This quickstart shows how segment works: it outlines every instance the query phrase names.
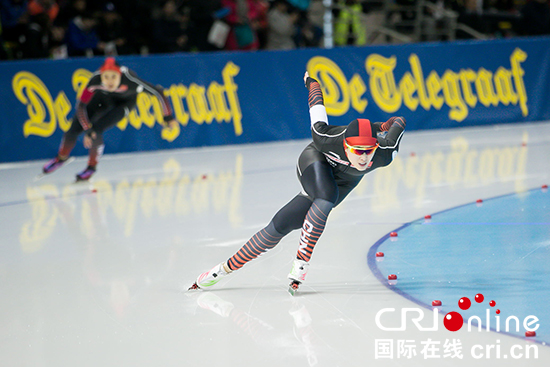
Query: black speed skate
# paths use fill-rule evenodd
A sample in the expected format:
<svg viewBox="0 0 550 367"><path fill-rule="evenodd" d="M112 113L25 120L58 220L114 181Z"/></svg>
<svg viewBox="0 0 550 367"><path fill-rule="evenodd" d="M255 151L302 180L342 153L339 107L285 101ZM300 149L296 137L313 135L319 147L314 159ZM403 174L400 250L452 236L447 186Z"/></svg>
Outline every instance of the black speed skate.
<svg viewBox="0 0 550 367"><path fill-rule="evenodd" d="M89 166L85 169L85 170L76 175L76 182L84 181L88 181L96 171L95 167Z"/></svg>

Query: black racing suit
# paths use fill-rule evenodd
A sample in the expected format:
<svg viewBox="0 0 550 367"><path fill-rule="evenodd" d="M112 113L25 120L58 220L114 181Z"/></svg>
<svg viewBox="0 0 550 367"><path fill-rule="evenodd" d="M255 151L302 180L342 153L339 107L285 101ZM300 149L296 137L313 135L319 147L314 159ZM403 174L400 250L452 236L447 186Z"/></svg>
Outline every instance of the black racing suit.
<svg viewBox="0 0 550 367"><path fill-rule="evenodd" d="M320 189L326 199L337 205L356 187L364 175L378 168L389 165L393 159L394 152L398 151L400 141L404 130L401 125L392 123L387 133L381 130L383 123L371 123L372 132L377 135L379 147L376 151L367 169L362 172L351 166L344 149L344 135L347 126L331 126L323 122L315 122L312 127L312 134L313 142L308 145L300 155L297 168L298 176L308 196L314 199L319 196L320 192L315 190L307 190L313 184ZM332 188L328 188L329 184L324 180L317 182L314 175L304 176L303 174L313 162L322 162L323 166L329 165L331 169L331 175L336 186L337 192ZM327 196L327 189L331 195Z"/></svg>
<svg viewBox="0 0 550 367"><path fill-rule="evenodd" d="M405 126L405 119L401 117L393 117L383 123L371 123L372 136L377 138L379 146L366 170L360 171L351 166L344 149L344 138L347 126L329 126L323 102L323 97L318 81L308 77L306 84L309 91L309 102L313 141L303 151L298 159L297 172L303 190L275 214L271 222L264 228L255 234L243 247L227 260L227 266L233 270L239 269L248 262L277 245L284 236L293 230L301 228L300 242L296 257L299 260L309 262L315 246L322 233L331 210L343 200L360 181L363 176L377 168L386 166L391 163L393 156L398 150Z"/></svg>
<svg viewBox="0 0 550 367"><path fill-rule="evenodd" d="M101 77L99 72L94 73L77 102L76 112L69 130L65 133L58 154L62 159L69 156L76 143L77 137L85 130L90 137L95 132L95 137L89 152L89 166L95 167L103 149L103 132L114 125L129 114L130 110L136 106L138 93L143 91L157 97L161 104L165 122L172 120L173 116L171 107L161 88L153 85L140 78L132 71L122 65L121 70L121 83L115 91L108 91L101 83Z"/></svg>

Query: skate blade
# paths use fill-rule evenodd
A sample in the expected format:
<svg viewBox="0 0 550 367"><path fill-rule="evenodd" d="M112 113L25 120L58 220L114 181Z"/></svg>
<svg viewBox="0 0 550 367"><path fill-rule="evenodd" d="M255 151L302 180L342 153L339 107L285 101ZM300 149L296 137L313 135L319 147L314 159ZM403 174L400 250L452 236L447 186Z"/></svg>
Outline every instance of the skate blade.
<svg viewBox="0 0 550 367"><path fill-rule="evenodd" d="M300 283L294 281L289 285L288 292L293 296L297 293Z"/></svg>
<svg viewBox="0 0 550 367"><path fill-rule="evenodd" d="M86 179L82 179L76 178L74 182L73 182L74 184L89 183L91 178Z"/></svg>
<svg viewBox="0 0 550 367"><path fill-rule="evenodd" d="M38 175L34 177L33 181L36 182L40 180L46 176L46 174L45 173L42 173L38 174Z"/></svg>
<svg viewBox="0 0 550 367"><path fill-rule="evenodd" d="M193 285L192 286L188 288L188 292L189 290L193 290L202 289L196 284L198 283L193 283Z"/></svg>

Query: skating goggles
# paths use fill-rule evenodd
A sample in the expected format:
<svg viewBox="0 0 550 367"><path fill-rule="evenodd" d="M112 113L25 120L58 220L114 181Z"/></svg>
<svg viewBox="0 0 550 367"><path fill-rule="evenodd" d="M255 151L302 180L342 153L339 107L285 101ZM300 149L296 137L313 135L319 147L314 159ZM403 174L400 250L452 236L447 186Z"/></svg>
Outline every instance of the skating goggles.
<svg viewBox="0 0 550 367"><path fill-rule="evenodd" d="M378 147L378 144L377 144L373 146L352 146L347 143L345 139L344 140L344 145L348 148L350 152L359 156L365 154L369 155L373 154Z"/></svg>

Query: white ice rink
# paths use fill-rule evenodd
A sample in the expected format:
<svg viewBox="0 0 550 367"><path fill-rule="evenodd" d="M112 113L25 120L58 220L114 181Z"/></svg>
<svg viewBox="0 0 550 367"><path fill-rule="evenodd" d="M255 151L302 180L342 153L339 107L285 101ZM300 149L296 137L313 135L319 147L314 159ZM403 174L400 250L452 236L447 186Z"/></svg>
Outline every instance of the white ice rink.
<svg viewBox="0 0 550 367"><path fill-rule="evenodd" d="M295 171L297 157L308 141L300 141L104 156L91 183L73 184L74 175L87 165L84 156L37 182L32 181L45 162L0 164L0 367L169 366L332 366L550 366L550 347L542 343L494 332L461 330L453 334L442 326L443 313L438 316L439 331L420 331L409 321L405 331L382 331L374 320L383 308L397 308L395 317L383 320L386 326L400 326L400 309L421 307L384 286L366 265L369 248L393 229L430 214L486 198L538 188L550 182L550 122L434 131L406 132L395 162L366 176L357 189L333 212L312 257L310 272L297 297L287 293L287 275L298 246L298 230L290 234L274 249L220 282L212 291L185 291L200 273L227 259L300 190ZM445 354L444 342L460 338L462 358ZM416 355L398 355L400 340L416 346ZM435 359L421 350L429 340L439 342ZM432 312L424 308L426 328L432 325ZM391 360L384 346L384 340L395 345ZM533 275L549 276L549 269L533 269ZM550 305L548 287L538 295ZM529 279L523 279L525 289L532 291Z"/></svg>

